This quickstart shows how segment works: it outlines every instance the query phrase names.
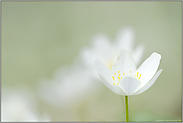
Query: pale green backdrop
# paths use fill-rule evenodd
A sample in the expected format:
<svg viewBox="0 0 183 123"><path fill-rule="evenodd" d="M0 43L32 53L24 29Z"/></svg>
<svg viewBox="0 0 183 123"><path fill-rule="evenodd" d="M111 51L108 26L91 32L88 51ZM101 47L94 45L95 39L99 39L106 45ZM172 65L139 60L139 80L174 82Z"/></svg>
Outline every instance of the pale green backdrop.
<svg viewBox="0 0 183 123"><path fill-rule="evenodd" d="M41 100L37 94L37 82L41 77L52 78L54 70L63 65L70 65L75 57L78 55L80 48L89 44L91 37L97 33L102 32L107 33L113 40L119 28L129 25L134 27L136 33L135 44L144 43L146 47L142 61L146 59L153 51L158 52L163 56L159 68L163 69L162 73L155 84L149 90L142 94L130 97L130 117L131 121L146 121L167 120L181 120L182 106L182 94L181 96L182 81L181 77L182 73L182 55L181 51L182 47L181 38L181 2L118 2L114 2L2 2L2 18L1 59L1 81L2 89L5 87L28 87L32 88L38 103L38 112L47 112L53 121L124 121L124 107L122 98L112 92L104 86L101 98L97 100L93 97L89 100L85 101L79 109L75 107L71 110L67 110L59 109L48 104ZM88 103L92 101L97 107L94 106L90 112L83 107ZM79 110L78 112L79 118L74 118L68 114L74 110ZM99 113L98 117L91 114L93 113Z"/></svg>

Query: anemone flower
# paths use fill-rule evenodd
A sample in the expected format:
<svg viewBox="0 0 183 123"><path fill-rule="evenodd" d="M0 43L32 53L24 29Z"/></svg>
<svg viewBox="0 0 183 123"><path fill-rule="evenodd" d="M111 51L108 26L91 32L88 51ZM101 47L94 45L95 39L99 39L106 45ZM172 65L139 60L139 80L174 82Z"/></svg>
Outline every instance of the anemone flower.
<svg viewBox="0 0 183 123"><path fill-rule="evenodd" d="M81 49L80 54L81 59L84 65L88 68L94 70L93 68L92 59L94 57L100 60L101 61L110 68L112 67L112 63L113 57L118 50L125 50L129 51L132 55L135 61L135 64L138 65L142 57L144 50L145 46L143 44L139 44L135 47L134 48L135 38L135 32L133 28L129 26L128 26L121 28L117 33L113 42L112 40L107 34L103 33L96 34L96 35L92 37L91 42L90 41L91 45L90 46L86 46ZM96 74L95 77L98 77Z"/></svg>
<svg viewBox="0 0 183 123"><path fill-rule="evenodd" d="M129 51L123 50L119 50L121 51L118 51L114 58L113 64L111 70L105 65L95 58L93 59L93 63L96 70L102 80L102 81L110 90L119 95L124 95L125 97L126 111L126 121L128 121L128 96L132 95L136 95L142 93L151 87L155 82L163 70L161 68L158 72L157 70L159 66L161 55L155 52L151 54L151 56L144 61L140 66L137 70L137 68L135 64L135 62L132 56Z"/></svg>
<svg viewBox="0 0 183 123"><path fill-rule="evenodd" d="M67 67L60 66L53 74L53 78L51 79L41 79L39 84L38 87L38 91L41 98L46 102L52 105L59 107L71 107L81 102L87 98L88 97L94 95L100 91L101 91L102 83L101 83L97 81L101 81L97 74L92 71L94 71L92 63L92 58L94 57L98 58L103 62L109 67L111 67L114 54L115 54L116 50L123 49L127 50L132 53L134 58L135 58L136 63L138 64L143 54L144 49L144 45L142 44L137 45L137 47L134 47L135 37L134 29L131 27L127 26L125 27L120 29L116 35L114 41L112 41L108 35L103 33L102 34L98 34L93 37L91 41L91 45L82 47L78 56L76 56L76 61L72 62L71 66L67 66Z"/></svg>
<svg viewBox="0 0 183 123"><path fill-rule="evenodd" d="M97 85L97 82L91 80L91 79L88 72L87 73L87 69L83 69L83 68L80 63L76 63L71 66L63 66L59 68L56 70L52 79L43 79L38 82L40 82L38 86L39 90L38 90L40 95L43 100L49 103L54 106L65 108L67 107L68 108L79 103L87 97L97 93L92 91L97 89L96 83Z"/></svg>

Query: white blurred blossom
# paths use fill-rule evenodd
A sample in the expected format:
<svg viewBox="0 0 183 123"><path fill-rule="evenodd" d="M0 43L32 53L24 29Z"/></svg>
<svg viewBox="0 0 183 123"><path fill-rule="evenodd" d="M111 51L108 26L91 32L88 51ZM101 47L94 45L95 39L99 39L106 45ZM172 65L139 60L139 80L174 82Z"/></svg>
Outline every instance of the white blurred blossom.
<svg viewBox="0 0 183 123"><path fill-rule="evenodd" d="M96 86L98 83L90 78L90 71L86 70L88 69L83 69L83 67L81 64L77 63L70 66L65 66L61 67L56 70L52 79L51 80L47 79L44 79L40 80L39 89L39 93L42 99L49 103L59 107L68 107L78 103L86 97L88 97L92 94L90 93L97 93L92 91L96 90Z"/></svg>
<svg viewBox="0 0 183 123"><path fill-rule="evenodd" d="M115 41L111 41L110 37L108 35L104 34L98 34L92 38L90 46L86 46L80 49L79 56L76 57L77 61L73 63L74 64L69 67L61 67L56 70L52 79L41 79L38 88L39 93L42 99L47 102L55 106L64 107L70 107L77 104L83 100L90 97L93 94L99 93L101 85L102 84L97 81L101 81L100 80L97 74L93 71L92 58L95 57L97 58L110 68L111 66L112 68L112 63L113 57L117 50L122 49L129 50L127 51L131 52L136 62L134 63L138 64L139 63L143 53L144 49L144 45L140 44L135 48L133 48L134 42L134 33L133 28L129 27L127 27L120 29L115 38Z"/></svg>
<svg viewBox="0 0 183 123"><path fill-rule="evenodd" d="M94 57L98 59L111 69L112 65L112 62L113 58L118 50L125 50L129 51L132 55L135 61L135 64L138 65L142 57L144 49L145 48L143 44L139 44L135 49L134 47L135 39L134 41L135 33L133 29L133 28L128 26L128 27L121 28L117 34L116 33L115 41L111 41L111 38L107 35L103 33L102 34L98 34L93 37L91 41L91 46L82 48L80 52L80 56L83 62L89 69L93 69L92 58Z"/></svg>
<svg viewBox="0 0 183 123"><path fill-rule="evenodd" d="M46 114L40 115L36 108L36 104L34 99L31 93L26 91L23 91L19 89L3 88L2 94L1 109L1 121L6 122L18 122L22 121L27 122L34 122L45 121L49 121L50 119L50 117Z"/></svg>

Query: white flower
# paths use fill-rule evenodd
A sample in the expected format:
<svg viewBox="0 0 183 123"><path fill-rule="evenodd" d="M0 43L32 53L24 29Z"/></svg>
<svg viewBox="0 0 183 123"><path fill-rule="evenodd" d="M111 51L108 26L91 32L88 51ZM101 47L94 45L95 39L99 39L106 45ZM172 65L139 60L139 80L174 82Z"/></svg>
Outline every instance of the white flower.
<svg viewBox="0 0 183 123"><path fill-rule="evenodd" d="M72 106L77 104L83 100L87 97L91 96L91 94L96 94L92 91L97 89L96 88L98 83L92 80L89 75L88 70L89 69L83 69L83 67L82 65L78 63L75 63L71 66L63 66L57 69L54 74L53 78L51 80L47 79L42 79L39 84L38 89L40 95L43 100L51 104L52 105L59 107L72 107Z"/></svg>
<svg viewBox="0 0 183 123"><path fill-rule="evenodd" d="M1 113L1 117L3 122L21 122L19 121L30 122L46 121L50 121L50 117L46 114L40 115L36 109L36 104L34 99L30 93L30 92L19 90L21 89L15 90L17 89L3 88L2 94Z"/></svg>
<svg viewBox="0 0 183 123"><path fill-rule="evenodd" d="M69 67L61 67L54 73L54 77L51 79L42 79L40 83L39 84L38 89L40 97L45 101L55 106L60 107L70 107L77 104L85 99L90 96L93 95L99 91L100 91L101 83L95 80L100 80L97 74L94 73L93 70L92 58L94 57L98 58L103 62L110 67L112 66L112 60L116 50L123 49L129 50L134 56L134 57L138 63L139 62L143 53L144 47L145 46L141 44L137 46L135 50L133 49L134 39L134 32L132 28L130 27L126 27L121 29L120 30L116 36L115 42L110 41L110 39L107 35L103 34L99 34L93 37L92 40L92 46L82 48L76 62L72 63L73 64Z"/></svg>
<svg viewBox="0 0 183 123"><path fill-rule="evenodd" d="M107 87L115 93L119 95L136 95L141 93L145 91L151 87L155 82L157 78L158 78L162 71L162 69L160 70L156 73L157 70L160 62L161 56L160 54L154 52L151 56L144 61L141 66L137 69L133 58L131 54L127 51L123 50L119 50L115 56L113 63L112 70L111 70L106 66L94 57L93 62L95 68L103 82Z"/></svg>
<svg viewBox="0 0 183 123"><path fill-rule="evenodd" d="M95 70L93 68L92 62L92 58L94 57L98 59L104 63L104 64L110 68L112 67L112 62L114 54L115 56L116 51L121 50L123 49L128 51L132 54L136 64L138 64L140 61L142 57L144 49L144 45L143 44L139 44L136 48L133 48L134 42L134 31L132 27L125 27L121 29L120 29L115 38L115 40L116 41L112 42L109 36L105 34L99 34L93 37L91 43L92 47L85 47L81 49L80 54L80 55L84 65L85 64L87 68ZM95 75L94 77L99 77Z"/></svg>

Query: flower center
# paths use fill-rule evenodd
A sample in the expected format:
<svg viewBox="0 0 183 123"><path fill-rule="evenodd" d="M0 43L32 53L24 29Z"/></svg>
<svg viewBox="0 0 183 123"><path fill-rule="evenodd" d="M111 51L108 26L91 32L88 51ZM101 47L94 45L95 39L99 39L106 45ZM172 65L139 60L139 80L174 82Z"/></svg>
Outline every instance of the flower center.
<svg viewBox="0 0 183 123"><path fill-rule="evenodd" d="M120 73L120 71L116 72L118 73L114 73L113 77L112 75L113 85L117 85L118 87L118 85L122 79L125 75L125 72ZM135 75L135 78L140 80L140 79L142 75L141 73L140 75L138 71ZM133 72L129 71L129 75L130 74ZM126 76L127 76L127 75L126 74ZM141 83L141 82L140 81L140 83Z"/></svg>
<svg viewBox="0 0 183 123"><path fill-rule="evenodd" d="M135 75L136 78L137 76L137 79L140 79L142 75L141 73L140 76L138 71Z"/></svg>
<svg viewBox="0 0 183 123"><path fill-rule="evenodd" d="M116 75L116 73L115 72L113 77L112 75L113 82L113 85L117 85L117 87L119 83L122 79L122 75L119 70ZM125 73L123 71L123 76L125 76Z"/></svg>

